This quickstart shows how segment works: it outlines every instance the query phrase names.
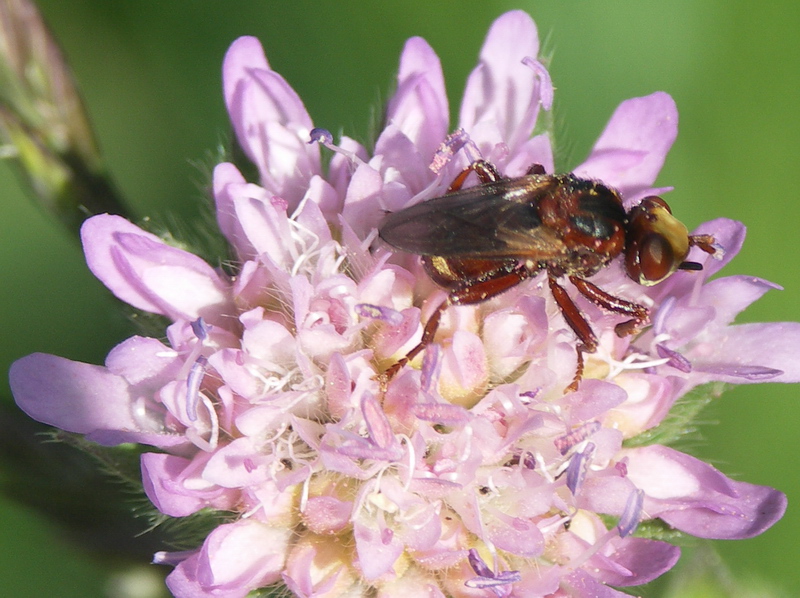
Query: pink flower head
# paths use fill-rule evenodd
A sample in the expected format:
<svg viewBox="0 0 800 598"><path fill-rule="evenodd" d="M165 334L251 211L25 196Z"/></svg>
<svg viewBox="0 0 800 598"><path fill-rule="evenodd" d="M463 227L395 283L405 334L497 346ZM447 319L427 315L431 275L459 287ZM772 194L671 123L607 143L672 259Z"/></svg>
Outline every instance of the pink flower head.
<svg viewBox="0 0 800 598"><path fill-rule="evenodd" d="M86 221L81 236L90 269L115 295L135 307L170 319L166 342L135 336L113 349L102 368L38 353L13 364L10 381L18 404L34 418L107 445L136 441L160 449L142 456L143 487L157 509L176 518L213 508L236 514L189 553L158 553L156 561L176 565L167 582L175 596L244 596L254 589L281 582L300 597L367 596L623 596L614 587L641 585L669 570L680 556L678 547L636 531L645 520L705 538L747 538L763 532L783 515L787 498L776 490L731 480L709 465L669 447L647 443L643 433L662 424L674 403L701 384L800 381L800 325L793 323L735 325L735 315L776 285L757 278L737 276L708 279L740 250L745 227L720 218L699 227L724 249L723 260L692 250L703 272L679 272L654 287L638 286L614 263L592 278L605 291L649 307L652 325L633 338L614 335L619 318L578 297L578 305L600 339L577 392L563 393L576 371L575 338L539 276L483 303L446 309L435 342L382 389L376 377L418 343L424 323L445 295L422 273L417 257L392 252L375 237L384 214L443 194L457 173L477 157L489 160L506 176L522 176L532 163L554 172L549 134L533 135L539 114L553 105L553 85L538 57L538 34L529 15L515 10L494 22L464 92L459 123L451 125L440 62L424 39L409 39L401 56L396 92L389 102L384 128L372 150L315 128L298 95L269 65L257 39L241 38L228 50L223 69L225 99L239 144L258 170L258 181L247 181L234 164L218 164L213 181L219 227L239 258L233 273L224 273L117 216L99 215ZM660 92L621 103L586 161L572 171L619 189L627 207L656 192L654 181L677 134L677 107L667 94ZM326 168L320 160L334 150Z"/></svg>

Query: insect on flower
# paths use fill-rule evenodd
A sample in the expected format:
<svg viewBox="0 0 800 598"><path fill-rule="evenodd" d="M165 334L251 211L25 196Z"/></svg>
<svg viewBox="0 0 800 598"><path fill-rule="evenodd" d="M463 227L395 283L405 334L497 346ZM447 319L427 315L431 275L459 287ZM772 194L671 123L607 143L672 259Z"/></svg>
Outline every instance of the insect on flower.
<svg viewBox="0 0 800 598"><path fill-rule="evenodd" d="M447 194L388 215L379 230L380 238L398 250L421 255L424 268L433 281L450 294L436 309L424 327L421 342L383 373L386 384L434 339L442 314L450 305L465 305L483 302L509 289L542 270L546 271L551 292L565 319L578 338L576 375L567 390L576 390L583 373L583 353L596 352L598 341L593 330L558 279L566 277L584 297L602 308L629 318L614 328L619 337L634 333L649 319L647 307L612 295L587 280L623 253L626 272L631 279L645 287L659 283L678 270L701 270L698 262L685 261L692 245L714 255L714 238L709 235L689 235L686 227L675 218L663 198L648 196L626 213L619 192L598 182L577 177L572 174L546 174L540 165L533 165L524 177L504 179L491 163L479 159L462 171L451 184ZM462 190L462 186L472 171L481 183Z"/></svg>

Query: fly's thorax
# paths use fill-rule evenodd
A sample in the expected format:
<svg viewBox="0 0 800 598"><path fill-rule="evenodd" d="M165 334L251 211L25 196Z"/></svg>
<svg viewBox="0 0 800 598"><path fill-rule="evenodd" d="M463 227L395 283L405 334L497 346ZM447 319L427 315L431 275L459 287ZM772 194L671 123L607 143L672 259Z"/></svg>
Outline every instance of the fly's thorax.
<svg viewBox="0 0 800 598"><path fill-rule="evenodd" d="M540 268L545 268L550 272L558 276L569 275L567 276L590 277L609 265L612 260L621 252L599 252L586 249L584 245L579 245L566 256L556 261L550 261L539 265Z"/></svg>
<svg viewBox="0 0 800 598"><path fill-rule="evenodd" d="M579 178L572 175L559 175L559 183L552 194L542 198L539 207L539 213L544 225L553 230L564 244L566 253L560 260L548 262L548 269L578 276L590 276L604 267L624 251L626 239L625 229L627 218L619 194L613 189L595 181Z"/></svg>

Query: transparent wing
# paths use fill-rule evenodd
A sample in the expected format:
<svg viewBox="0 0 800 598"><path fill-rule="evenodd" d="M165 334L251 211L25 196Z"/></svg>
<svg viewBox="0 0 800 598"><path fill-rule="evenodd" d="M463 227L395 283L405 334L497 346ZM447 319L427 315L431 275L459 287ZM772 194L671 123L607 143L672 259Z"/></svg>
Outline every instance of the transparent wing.
<svg viewBox="0 0 800 598"><path fill-rule="evenodd" d="M387 216L378 232L385 242L402 251L422 255L451 256L496 259L528 259L541 260L556 259L568 253L557 232L542 225L537 209L540 198L560 183L555 177L548 175L532 175L468 188L418 204Z"/></svg>

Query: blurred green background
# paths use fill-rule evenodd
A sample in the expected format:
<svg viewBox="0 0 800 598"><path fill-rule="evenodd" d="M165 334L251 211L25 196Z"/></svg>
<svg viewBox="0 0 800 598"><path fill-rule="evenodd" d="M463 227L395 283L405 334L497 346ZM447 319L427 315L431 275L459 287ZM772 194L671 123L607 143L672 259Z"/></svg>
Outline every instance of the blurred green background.
<svg viewBox="0 0 800 598"><path fill-rule="evenodd" d="M667 200L689 227L721 215L744 221L750 231L743 251L725 272L754 274L784 285L784 292L772 292L746 313L743 321L800 319L797 232L800 219L800 2L772 2L757 6L746 1L532 2L394 0L386 3L246 0L139 0L130 3L101 0L40 0L39 5L71 61L112 173L139 215L192 224L207 181L201 167L229 131L220 90L220 65L228 44L243 33L261 38L271 63L298 91L317 125L365 139L372 110L388 95L404 40L413 35L425 36L441 57L454 110L489 23L506 9L523 8L535 18L546 49L551 51L562 170L581 162L618 102L664 89L676 99L680 113L680 134L658 183L676 187ZM100 364L110 347L130 332L104 289L86 270L79 247L52 219L32 205L8 165L0 163L2 270L5 282L0 287L3 373L14 359L34 351L43 351ZM787 516L762 536L748 541L714 543L739 580L757 579L787 596L800 595L797 539L800 535L800 434L800 387L767 384L733 389L707 411L703 442L692 450L737 479L778 487L790 496ZM0 500L0 596L103 597L106 573L99 563L63 540L53 525L34 512L4 499ZM11 401L4 381L1 400Z"/></svg>

